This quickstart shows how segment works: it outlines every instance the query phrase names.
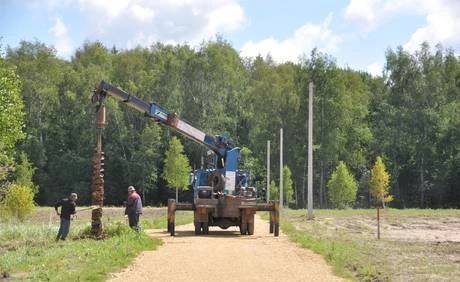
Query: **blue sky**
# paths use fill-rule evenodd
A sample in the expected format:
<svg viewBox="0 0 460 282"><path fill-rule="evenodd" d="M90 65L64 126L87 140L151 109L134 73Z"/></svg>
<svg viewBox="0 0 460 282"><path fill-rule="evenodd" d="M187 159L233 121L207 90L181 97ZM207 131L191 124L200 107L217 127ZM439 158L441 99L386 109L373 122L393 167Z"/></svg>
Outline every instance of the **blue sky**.
<svg viewBox="0 0 460 282"><path fill-rule="evenodd" d="M384 0L302 1L286 0L282 1L244 0L108 0L0 0L0 33L2 46L16 47L21 40L38 40L56 48L58 56L69 60L73 53L86 40L92 41L99 40L109 47L114 45L122 49L129 49L138 45L147 46L157 41L173 44L187 42L192 45L197 45L204 40L213 38L217 34L222 34L243 56L270 55L278 62L295 61L303 54L307 54L316 47L336 58L338 64L379 74L384 64L385 50L401 45L410 52L415 51L423 40L433 45L440 43L460 54L460 0Z"/></svg>

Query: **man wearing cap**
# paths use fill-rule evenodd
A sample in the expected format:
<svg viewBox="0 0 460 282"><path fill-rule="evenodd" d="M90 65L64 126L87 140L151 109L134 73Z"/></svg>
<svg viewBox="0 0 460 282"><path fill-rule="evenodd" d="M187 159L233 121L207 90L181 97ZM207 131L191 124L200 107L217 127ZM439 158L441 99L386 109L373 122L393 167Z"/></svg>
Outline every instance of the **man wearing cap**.
<svg viewBox="0 0 460 282"><path fill-rule="evenodd" d="M129 220L129 226L138 232L139 232L140 228L139 227L139 218L142 213L142 201L138 193L136 193L135 189L133 186L129 186L128 189L128 198L125 211L125 215L127 215Z"/></svg>
<svg viewBox="0 0 460 282"><path fill-rule="evenodd" d="M56 239L56 241L61 240L65 240L69 232L71 215L75 214L76 212L76 201L78 197L76 193L71 193L69 197L70 198L65 198L59 201L54 205L56 213L60 216L60 226ZM57 207L61 207L61 211L59 212Z"/></svg>

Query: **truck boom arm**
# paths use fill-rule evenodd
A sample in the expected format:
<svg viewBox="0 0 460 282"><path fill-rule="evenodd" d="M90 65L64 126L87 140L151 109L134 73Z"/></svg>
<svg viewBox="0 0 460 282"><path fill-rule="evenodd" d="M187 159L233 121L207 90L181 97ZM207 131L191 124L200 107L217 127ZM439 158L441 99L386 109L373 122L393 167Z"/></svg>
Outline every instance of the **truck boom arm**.
<svg viewBox="0 0 460 282"><path fill-rule="evenodd" d="M216 154L217 158L216 164L218 171L225 175L225 190L232 194L235 188L235 174L240 153L240 149L234 146L232 141L228 138L224 136L214 136L207 134L201 130L194 127L188 123L178 118L175 113L171 113L156 103L148 103L124 91L113 86L105 81L101 81L97 86L94 92L93 101L101 103L107 95L112 97L124 103L160 123L172 128L188 138L206 146Z"/></svg>
<svg viewBox="0 0 460 282"><path fill-rule="evenodd" d="M185 136L208 147L218 155L225 157L225 152L234 147L232 143L228 138L221 136L212 136L205 133L201 130L194 127L188 123L178 118L175 113L171 113L156 103L148 103L140 99L135 96L113 86L102 80L95 90L95 94L100 98L104 98L108 95L124 103L158 122L168 126L179 132Z"/></svg>

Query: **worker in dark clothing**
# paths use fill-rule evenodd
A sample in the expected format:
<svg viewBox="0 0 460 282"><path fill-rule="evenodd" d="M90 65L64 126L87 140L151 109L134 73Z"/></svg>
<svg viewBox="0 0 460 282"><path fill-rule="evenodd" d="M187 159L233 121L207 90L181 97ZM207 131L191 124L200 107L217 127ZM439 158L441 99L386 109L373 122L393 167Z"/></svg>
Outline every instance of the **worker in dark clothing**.
<svg viewBox="0 0 460 282"><path fill-rule="evenodd" d="M127 215L129 220L129 225L130 227L138 232L140 231L139 222L139 218L142 213L142 201L138 193L136 193L135 189L133 186L129 186L128 189L128 198L125 211L125 215Z"/></svg>
<svg viewBox="0 0 460 282"><path fill-rule="evenodd" d="M71 193L71 195L67 198L63 199L59 201L54 205L56 213L60 216L60 226L56 239L56 241L61 240L65 240L69 232L70 226L71 215L75 214L76 212L76 201L78 197L76 193ZM58 208L61 207L61 211L59 213Z"/></svg>

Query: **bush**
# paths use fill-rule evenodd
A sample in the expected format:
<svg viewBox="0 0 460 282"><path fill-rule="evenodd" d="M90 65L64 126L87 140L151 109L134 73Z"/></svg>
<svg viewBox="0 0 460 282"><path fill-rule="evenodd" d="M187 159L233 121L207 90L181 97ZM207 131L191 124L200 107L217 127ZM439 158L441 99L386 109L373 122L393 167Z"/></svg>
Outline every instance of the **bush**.
<svg viewBox="0 0 460 282"><path fill-rule="evenodd" d="M12 216L22 221L28 215L32 212L35 206L34 199L34 191L30 188L24 185L14 184L10 186L4 199L2 200L0 209L5 211L3 214Z"/></svg>
<svg viewBox="0 0 460 282"><path fill-rule="evenodd" d="M344 208L348 207L353 204L356 198L357 189L357 185L355 180L353 176L348 170L344 162L341 161L332 175L330 180L328 181L327 186L329 190L329 196L330 200L334 207L339 208Z"/></svg>

